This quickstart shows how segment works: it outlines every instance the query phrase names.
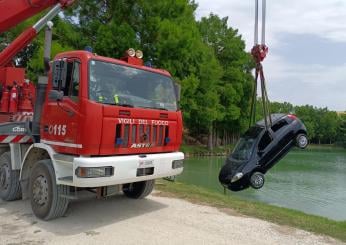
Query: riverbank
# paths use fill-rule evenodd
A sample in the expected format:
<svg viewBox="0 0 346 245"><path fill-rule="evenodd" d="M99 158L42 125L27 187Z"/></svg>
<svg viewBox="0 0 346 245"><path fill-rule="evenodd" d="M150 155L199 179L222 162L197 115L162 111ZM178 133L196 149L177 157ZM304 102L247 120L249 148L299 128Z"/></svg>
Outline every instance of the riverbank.
<svg viewBox="0 0 346 245"><path fill-rule="evenodd" d="M234 145L230 145L224 146L214 147L214 149L210 151L206 146L200 145L187 145L185 144L181 146L180 150L184 153L186 157L191 157L195 156L195 157L199 156L203 157L214 156L226 156L229 154L230 154L234 147Z"/></svg>
<svg viewBox="0 0 346 245"><path fill-rule="evenodd" d="M196 157L201 156L199 157L220 156L225 156L229 155L232 151L235 145L231 145L215 147L214 148L213 150L208 150L207 146L199 145L189 145L183 144L180 149L185 155L187 157ZM346 151L346 149L338 146L332 145L322 145L310 144L307 149L308 150L319 150L323 151L330 150L335 150Z"/></svg>
<svg viewBox="0 0 346 245"><path fill-rule="evenodd" d="M261 219L281 225L289 226L318 234L325 235L338 239L346 243L346 221L340 222L317 216L305 214L305 213L289 209L274 206L252 201L242 200L231 195L224 195L214 192L192 185L184 184L177 182L159 181L155 188L159 190L165 195L182 199L195 203L216 207L220 210L225 212L236 213Z"/></svg>

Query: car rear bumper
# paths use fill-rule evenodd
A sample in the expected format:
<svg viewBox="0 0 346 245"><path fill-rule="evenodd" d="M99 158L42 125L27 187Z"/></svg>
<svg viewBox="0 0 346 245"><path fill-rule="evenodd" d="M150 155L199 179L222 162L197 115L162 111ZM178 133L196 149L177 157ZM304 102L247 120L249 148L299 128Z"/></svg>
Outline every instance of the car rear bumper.
<svg viewBox="0 0 346 245"><path fill-rule="evenodd" d="M96 187L116 185L136 182L179 175L183 172L183 166L173 169L173 161L178 160L183 160L185 155L181 152L176 152L172 153L153 154L143 155L116 156L104 157L77 157L73 158L68 168L68 161L59 155L55 160L57 164L65 166L60 168L66 175L61 178L62 174L57 174L61 177L57 179L57 183L60 184L78 187ZM113 172L111 176L105 177L82 178L77 176L77 168L101 168L103 167L113 168ZM142 169L150 169L150 173L143 176L139 173L143 173Z"/></svg>

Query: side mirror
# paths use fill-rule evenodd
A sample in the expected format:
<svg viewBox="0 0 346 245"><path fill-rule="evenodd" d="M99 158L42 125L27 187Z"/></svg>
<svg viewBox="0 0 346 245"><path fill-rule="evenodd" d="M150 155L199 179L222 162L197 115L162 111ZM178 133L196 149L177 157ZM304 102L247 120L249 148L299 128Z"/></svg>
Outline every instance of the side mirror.
<svg viewBox="0 0 346 245"><path fill-rule="evenodd" d="M181 85L176 83L175 84L175 90L178 102L179 100L180 102L181 96Z"/></svg>
<svg viewBox="0 0 346 245"><path fill-rule="evenodd" d="M55 90L51 90L48 95L49 102L50 101L61 102L63 100L63 96L64 96L62 92Z"/></svg>

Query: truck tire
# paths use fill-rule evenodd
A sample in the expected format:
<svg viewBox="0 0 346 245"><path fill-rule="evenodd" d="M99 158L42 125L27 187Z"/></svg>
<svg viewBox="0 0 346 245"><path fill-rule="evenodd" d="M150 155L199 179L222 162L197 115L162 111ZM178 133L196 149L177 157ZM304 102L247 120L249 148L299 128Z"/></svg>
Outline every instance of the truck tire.
<svg viewBox="0 0 346 245"><path fill-rule="evenodd" d="M60 196L68 194L68 187L56 184L55 172L50 159L46 159L37 162L34 167L31 173L30 180L30 197L32 210L36 217L46 221L58 218L64 215L68 207L69 202L67 198Z"/></svg>
<svg viewBox="0 0 346 245"><path fill-rule="evenodd" d="M126 196L130 198L136 199L140 199L144 198L150 194L154 188L155 180L149 180L147 181L137 182L129 184L125 184L123 187L123 191L125 195Z"/></svg>
<svg viewBox="0 0 346 245"><path fill-rule="evenodd" d="M22 194L21 192L21 188L19 179L20 175L20 171L18 170L12 170L11 160L11 156L10 152L4 152L0 157L0 198L5 201L12 201L16 200L21 199Z"/></svg>

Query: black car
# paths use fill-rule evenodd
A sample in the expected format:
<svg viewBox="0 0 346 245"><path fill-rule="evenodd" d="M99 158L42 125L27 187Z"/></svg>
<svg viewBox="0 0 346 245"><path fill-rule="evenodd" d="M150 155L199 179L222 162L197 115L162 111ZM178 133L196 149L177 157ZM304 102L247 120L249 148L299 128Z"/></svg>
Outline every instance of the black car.
<svg viewBox="0 0 346 245"><path fill-rule="evenodd" d="M295 115L277 114L271 114L272 123L272 127L266 130L264 120L257 122L255 126L251 127L239 140L233 152L227 159L219 174L219 180L222 185L233 191L242 191L250 186L256 189L260 189L264 184L264 174L289 152L292 147L296 146L302 149L306 148L308 144L307 131L304 125Z"/></svg>

